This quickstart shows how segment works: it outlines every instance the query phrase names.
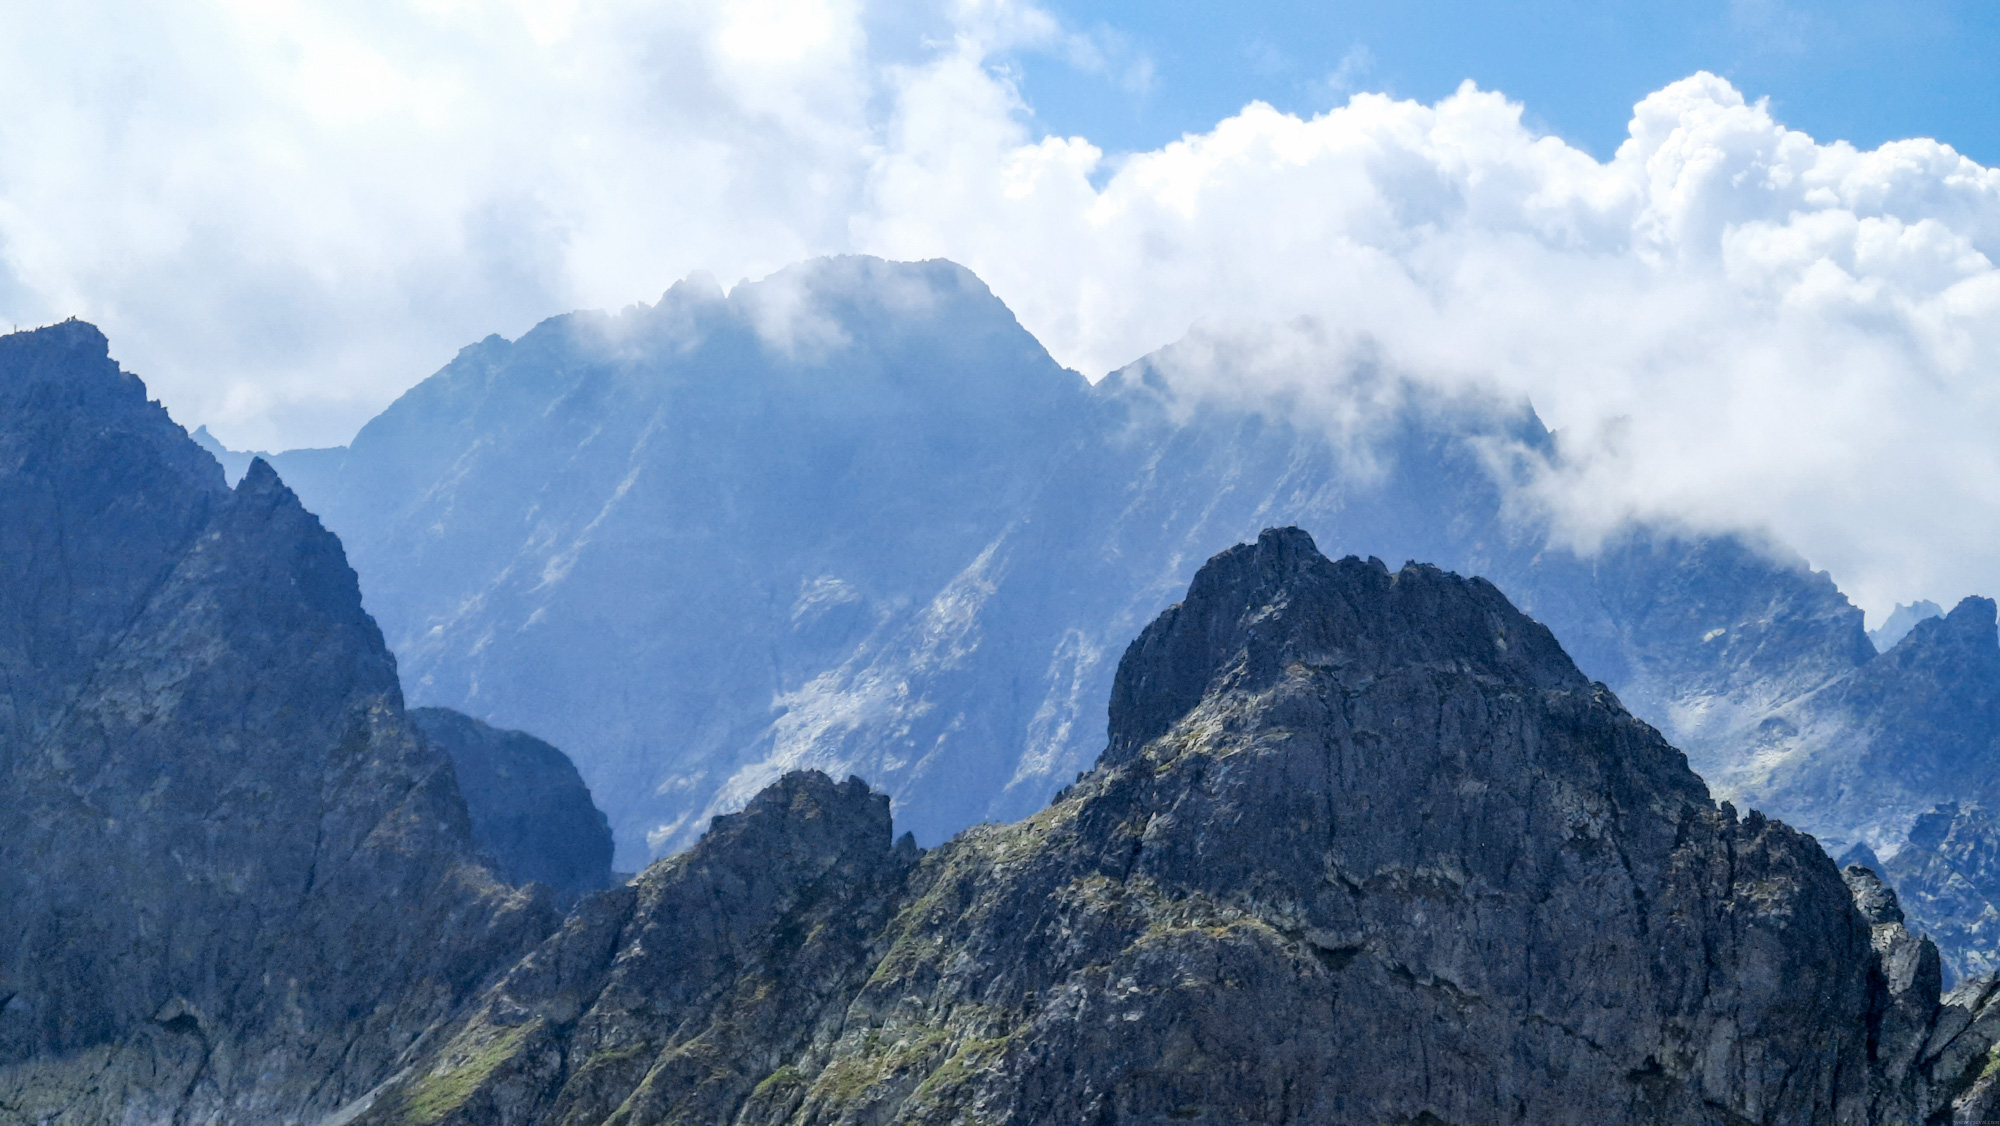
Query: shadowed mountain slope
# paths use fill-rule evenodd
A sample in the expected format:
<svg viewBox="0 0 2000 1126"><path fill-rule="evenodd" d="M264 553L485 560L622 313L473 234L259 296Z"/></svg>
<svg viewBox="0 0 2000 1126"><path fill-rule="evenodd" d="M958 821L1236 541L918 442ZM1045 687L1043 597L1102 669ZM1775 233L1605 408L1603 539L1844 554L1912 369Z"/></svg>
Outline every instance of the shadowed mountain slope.
<svg viewBox="0 0 2000 1126"><path fill-rule="evenodd" d="M612 837L604 814L598 809L571 761L559 749L522 732L498 729L448 709L419 707L408 714L430 743L449 756L468 811L473 842L494 862L498 877L511 884L541 883L568 900L611 883Z"/></svg>
<svg viewBox="0 0 2000 1126"><path fill-rule="evenodd" d="M104 337L87 324L71 322L0 339L0 720L0 1122L293 1121L327 1114L380 1082L422 1029L451 1010L488 972L543 936L556 922L544 899L498 884L478 863L450 764L404 716L395 667L336 541L261 461L231 491L215 463L109 358Z"/></svg>

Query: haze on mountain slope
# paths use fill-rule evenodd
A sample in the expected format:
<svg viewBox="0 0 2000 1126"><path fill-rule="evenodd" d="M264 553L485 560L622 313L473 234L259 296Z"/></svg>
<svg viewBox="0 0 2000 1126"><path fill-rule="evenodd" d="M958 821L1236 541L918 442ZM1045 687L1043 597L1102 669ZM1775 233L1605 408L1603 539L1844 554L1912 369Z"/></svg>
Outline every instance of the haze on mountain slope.
<svg viewBox="0 0 2000 1126"><path fill-rule="evenodd" d="M624 868L688 844L706 823L790 768L861 773L894 797L898 819L928 844L980 819L1012 820L1034 810L1093 759L1105 739L1100 700L1120 641L1171 599L1200 559L1270 523L1299 523L1337 551L1432 560L1491 578L1554 631L1581 666L1677 742L1718 789L1797 817L1836 852L1863 838L1887 854L1916 816L1982 775L1994 752L1975 746L1915 781L1900 774L1866 695L1817 720L1824 738L1787 743L1788 763L1856 794L1896 793L1883 816L1828 813L1758 772L1783 710L1874 663L1861 615L1826 576L1762 537L1632 525L1586 552L1552 532L1536 487L1566 456L1527 405L1492 393L1448 396L1379 364L1312 347L1313 326L1205 330L1094 385L1058 367L978 280L956 265L847 258L810 262L728 292L698 280L678 284L658 305L555 318L515 343L489 337L397 402L344 449L283 453L275 463L346 541L416 701L449 706L550 739L572 755L612 820ZM1834 732L1860 731L1838 768L1814 766Z"/></svg>

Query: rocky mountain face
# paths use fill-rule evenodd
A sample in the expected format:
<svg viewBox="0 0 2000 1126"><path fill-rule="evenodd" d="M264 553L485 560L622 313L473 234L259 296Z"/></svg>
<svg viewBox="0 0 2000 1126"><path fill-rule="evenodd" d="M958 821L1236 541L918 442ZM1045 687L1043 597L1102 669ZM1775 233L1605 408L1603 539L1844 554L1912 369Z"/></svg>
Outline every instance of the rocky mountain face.
<svg viewBox="0 0 2000 1126"><path fill-rule="evenodd" d="M1200 333L1092 386L1056 365L975 277L953 265L850 258L808 263L728 293L684 282L654 306L552 319L512 344L495 337L472 347L369 424L348 449L279 454L279 468L345 540L415 698L549 738L569 752L609 813L625 867L688 845L706 823L800 766L863 775L893 796L899 821L931 844L976 821L1025 817L1093 761L1107 737L1102 710L1123 644L1178 595L1203 559L1273 523L1306 526L1334 551L1429 560L1490 578L1557 634L1582 667L1687 746L1703 768L1730 758L1771 708L1854 668L1871 653L1858 613L1825 576L1768 544L1639 530L1582 559L1510 509L1509 475L1560 452L1526 405L1425 391L1362 363L1310 375L1331 403L1257 389L1275 377L1254 343Z"/></svg>
<svg viewBox="0 0 2000 1126"><path fill-rule="evenodd" d="M367 614L339 544L261 461L231 490L218 467L111 358L96 329L72 322L0 338L0 813L0 1121L46 1123L284 1122L317 1120L377 1085L422 1031L557 923L546 896L502 885L480 864L450 763L404 715L395 662Z"/></svg>
<svg viewBox="0 0 2000 1126"><path fill-rule="evenodd" d="M1993 600L1973 596L1943 617L1919 622L1898 644L1846 673L1782 703L1739 734L1746 744L1741 754L1714 774L1716 784L1762 807L1777 810L1839 851L1858 841L1887 857L1899 848L1917 818L1940 802L1986 796L2000 762L2000 638Z"/></svg>
<svg viewBox="0 0 2000 1126"><path fill-rule="evenodd" d="M523 732L502 730L444 708L417 708L407 714L430 743L451 758L457 783L466 804L473 841L493 863L494 872L507 884L544 884L565 901L610 885L613 844L608 823L570 760L558 749Z"/></svg>
<svg viewBox="0 0 2000 1126"><path fill-rule="evenodd" d="M683 282L652 308L553 319L513 344L494 338L472 347L368 425L332 470L316 455L278 463L347 543L416 698L550 738L572 755L610 815L628 866L693 840L722 790L750 763L782 761L829 730L872 720L891 727L901 681L870 680L871 700L815 711L815 683L893 647L914 695L977 647L995 540L1026 516L1029 500L1072 439L1088 384L1057 366L978 280L950 263L890 264L843 258L734 291ZM940 731L948 759L964 746L1001 745L1017 733L962 705ZM1011 719L1035 689L1002 681L992 709ZM987 792L942 814L937 824L954 828L986 812ZM989 766L966 753L952 768L979 777ZM782 770L773 765L734 800L735 807Z"/></svg>
<svg viewBox="0 0 2000 1126"><path fill-rule="evenodd" d="M1931 937L1940 950L1946 985L2000 971L2000 828L1988 806L1975 802L1941 804L1916 819L1905 843L1883 867L1883 874L1895 885L1914 929Z"/></svg>
<svg viewBox="0 0 2000 1126"><path fill-rule="evenodd" d="M446 1123L1224 1122L1899 1123L1984 1120L1996 1108L1987 1055L2000 1031L1994 983L1973 983L1940 1003L1937 951L1908 932L1894 893L1861 867L1841 875L1814 841L1778 822L1714 804L1681 755L1572 665L1552 636L1489 585L1424 566L1326 559L1303 532L1287 528L1218 555L1124 653L1111 698L1109 743L1097 767L1022 823L980 826L921 856L908 837L892 844L887 802L857 781L790 773L631 886L597 896L446 1029L359 1121Z"/></svg>

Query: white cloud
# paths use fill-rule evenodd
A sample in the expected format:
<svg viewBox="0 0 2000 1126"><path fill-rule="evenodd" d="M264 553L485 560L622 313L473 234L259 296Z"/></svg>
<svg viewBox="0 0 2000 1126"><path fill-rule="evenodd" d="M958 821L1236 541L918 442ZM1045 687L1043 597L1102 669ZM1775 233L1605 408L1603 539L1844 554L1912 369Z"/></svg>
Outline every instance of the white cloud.
<svg viewBox="0 0 2000 1126"><path fill-rule="evenodd" d="M1631 138L1608 163L1523 127L1520 106L1468 86L1433 107L1366 95L1308 121L1255 104L1206 133L1128 159L1093 189L1100 153L1081 141L1010 139L930 123L876 163L862 241L890 255L948 254L983 275L1060 358L1094 373L1175 339L1197 320L1230 325L1308 316L1331 349L1362 347L1392 369L1457 388L1487 384L1531 398L1574 457L1541 496L1583 541L1633 514L1767 528L1834 573L1866 606L2000 588L2000 442L2000 272L2000 177L1933 141L1906 141L1866 153L1787 130L1723 81L1700 74L1650 96L1635 109ZM903 96L914 105L971 105L982 87L976 59L960 55L911 74Z"/></svg>
<svg viewBox="0 0 2000 1126"><path fill-rule="evenodd" d="M0 54L0 298L11 324L82 315L106 327L120 356L190 421L207 421L233 442L263 446L338 440L465 342L579 305L622 305L702 266L739 277L842 246L870 150L869 99L878 93L860 12L845 0L738 0L733 4L522 0L509 4L209 0L162 8L88 0L12 11Z"/></svg>
<svg viewBox="0 0 2000 1126"><path fill-rule="evenodd" d="M1143 59L1104 28L1085 33L1011 0L520 0L382 0L356 5L208 0L157 10L87 0L15 12L0 68L0 306L20 324L79 314L104 324L118 353L182 416L245 446L335 441L466 342L574 306L621 306L699 268L733 280L827 251L951 257L978 271L1061 360L1094 376L1182 336L1192 324L1312 323L1300 338L1335 360L1355 349L1421 380L1530 396L1574 456L1539 496L1583 537L1633 513L1764 526L1829 569L1868 606L2000 589L2000 446L2000 176L1929 140L1863 152L1789 131L1719 78L1695 75L1636 106L1630 140L1606 163L1530 129L1503 95L1467 88L1431 107L1362 93L1310 120L1254 104L1202 134L1112 161L1086 139L1037 136L1008 58L1041 50L1118 83L1152 82ZM1339 396L1292 386L1285 403L1328 403Z"/></svg>

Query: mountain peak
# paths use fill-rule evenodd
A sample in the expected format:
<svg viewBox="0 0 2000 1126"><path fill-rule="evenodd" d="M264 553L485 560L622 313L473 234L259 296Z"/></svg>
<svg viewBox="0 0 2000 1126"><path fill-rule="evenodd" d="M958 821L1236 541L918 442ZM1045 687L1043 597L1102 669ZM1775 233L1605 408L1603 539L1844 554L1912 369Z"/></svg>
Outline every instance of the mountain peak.
<svg viewBox="0 0 2000 1126"><path fill-rule="evenodd" d="M1988 597L1974 595L1962 599L1954 609L1943 618L1946 628L1965 631L1967 635L1996 640L2000 644L2000 639L1996 639L1996 619L2000 619L1995 600Z"/></svg>
<svg viewBox="0 0 2000 1126"><path fill-rule="evenodd" d="M250 496L278 493L281 489L286 495L291 493L270 465L262 456L252 458L248 469L236 488L239 494Z"/></svg>
<svg viewBox="0 0 2000 1126"><path fill-rule="evenodd" d="M109 361L109 341L94 324L73 317L54 324L13 332L0 337L0 350L10 362L26 352L43 352L65 356L72 364L77 359ZM71 371L81 370L70 366Z"/></svg>
<svg viewBox="0 0 2000 1126"><path fill-rule="evenodd" d="M1917 622L1899 642L1883 654L1884 658L1903 666L1974 658L1975 666L2000 668L2000 619L1994 599L1974 595L1962 599L1949 613Z"/></svg>
<svg viewBox="0 0 2000 1126"><path fill-rule="evenodd" d="M1328 559L1305 530L1289 527L1266 529L1253 544L1238 545L1213 557L1195 576L1184 601L1168 609L1130 645L1117 672L1110 708L1111 739L1106 761L1121 761L1167 730L1215 687L1258 690L1272 684L1291 666L1331 667L1345 677L1368 677L1408 666L1433 665L1537 687L1587 687L1588 683L1547 629L1520 612L1491 584L1412 562L1392 574L1379 559Z"/></svg>

